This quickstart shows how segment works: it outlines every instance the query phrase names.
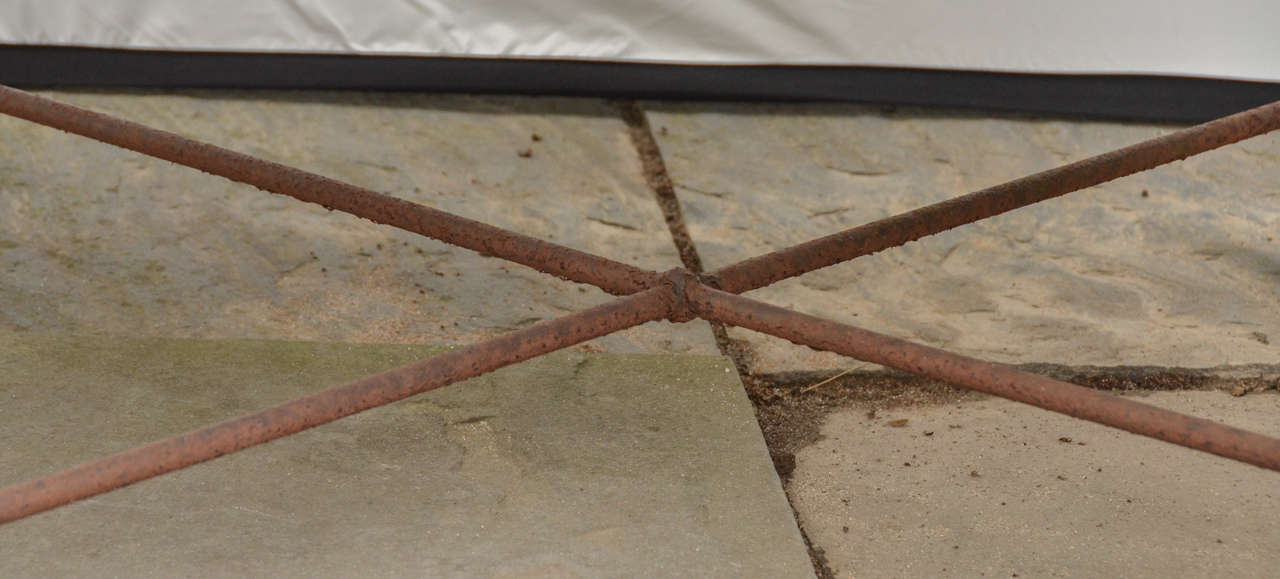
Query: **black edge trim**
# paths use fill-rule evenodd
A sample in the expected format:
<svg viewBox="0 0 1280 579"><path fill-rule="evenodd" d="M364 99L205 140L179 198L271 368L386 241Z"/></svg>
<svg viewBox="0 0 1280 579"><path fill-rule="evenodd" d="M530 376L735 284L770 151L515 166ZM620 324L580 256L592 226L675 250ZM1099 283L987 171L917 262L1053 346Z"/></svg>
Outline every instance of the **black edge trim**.
<svg viewBox="0 0 1280 579"><path fill-rule="evenodd" d="M0 45L0 83L27 88L68 87L343 89L590 96L612 98L672 100L825 101L968 108L997 111L1119 119L1189 122L1208 120L1280 99L1280 83L1143 75L1060 75L869 67L817 66L651 64L595 61L266 53L176 52L18 45Z"/></svg>

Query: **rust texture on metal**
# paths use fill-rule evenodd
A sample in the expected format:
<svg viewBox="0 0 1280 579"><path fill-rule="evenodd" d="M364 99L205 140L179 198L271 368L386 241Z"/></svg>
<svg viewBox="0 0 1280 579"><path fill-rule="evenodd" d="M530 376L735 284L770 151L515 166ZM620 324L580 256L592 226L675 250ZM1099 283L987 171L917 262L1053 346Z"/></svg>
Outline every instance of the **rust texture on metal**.
<svg viewBox="0 0 1280 579"><path fill-rule="evenodd" d="M379 223L393 226L488 255L498 257L573 281L593 285L615 295L628 295L657 284L656 274L640 268L531 237L295 168L254 157L133 122L91 111L0 85L0 112L40 124L190 167L265 190L346 212Z"/></svg>
<svg viewBox="0 0 1280 579"><path fill-rule="evenodd" d="M702 317L784 338L793 342L920 375L1120 429L1270 469L1280 472L1280 440L1185 415L1002 365L970 358L767 304L697 284L690 284L684 287L692 309Z"/></svg>
<svg viewBox="0 0 1280 579"><path fill-rule="evenodd" d="M657 273L533 238L296 169L0 86L0 112L105 142L458 245L627 297L264 410L59 472L50 476L0 489L0 522L12 520L204 461L645 322L664 319L678 322L701 318L776 335L801 344L888 366L1275 470L1280 470L1280 441L999 365L953 354L765 304L734 295L791 277L1280 128L1280 102L1221 119L1099 156L752 259L702 276L684 269Z"/></svg>
<svg viewBox="0 0 1280 579"><path fill-rule="evenodd" d="M711 273L726 292L742 293L808 272L903 244L966 224L1172 162L1280 128L1280 102L1276 102L1083 160L840 232L724 267Z"/></svg>
<svg viewBox="0 0 1280 579"><path fill-rule="evenodd" d="M670 316L673 299L665 285L613 300L606 304L439 355L253 413L84 464L42 478L0 489L0 523L14 520L263 443L373 408L623 329Z"/></svg>

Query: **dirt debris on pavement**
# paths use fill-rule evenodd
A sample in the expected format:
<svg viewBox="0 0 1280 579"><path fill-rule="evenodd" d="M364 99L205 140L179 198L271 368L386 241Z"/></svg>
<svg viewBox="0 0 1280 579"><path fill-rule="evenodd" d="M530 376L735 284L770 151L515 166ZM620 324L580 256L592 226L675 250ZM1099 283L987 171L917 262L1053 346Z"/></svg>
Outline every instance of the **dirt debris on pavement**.
<svg viewBox="0 0 1280 579"><path fill-rule="evenodd" d="M793 372L745 377L744 382L776 469L786 485L796 465L795 453L818 440L825 416L837 411L852 408L866 409L868 419L883 419L889 427L910 428L909 419L891 416L893 409L917 406L934 406L964 401L985 399L991 396L902 372L879 370L845 373L819 388L810 388L813 384L830 379L830 372ZM1188 390L1219 390L1238 396L1280 388L1280 367L1257 367L1201 369L1137 367L1074 367L1043 364L1027 364L1020 368L1098 390L1121 392ZM1065 436L1063 442L1073 442Z"/></svg>

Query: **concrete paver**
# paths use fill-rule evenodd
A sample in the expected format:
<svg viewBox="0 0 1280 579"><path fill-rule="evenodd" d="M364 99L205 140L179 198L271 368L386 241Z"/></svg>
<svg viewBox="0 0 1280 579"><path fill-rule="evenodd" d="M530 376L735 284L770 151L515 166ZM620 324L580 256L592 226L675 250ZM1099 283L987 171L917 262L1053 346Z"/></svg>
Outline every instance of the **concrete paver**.
<svg viewBox="0 0 1280 579"><path fill-rule="evenodd" d="M807 576L812 567L738 379L724 358L650 355L588 355L558 353L0 527L0 576L413 576L466 577ZM9 484L425 357L438 349L425 346L57 337L0 333L0 483Z"/></svg>
<svg viewBox="0 0 1280 579"><path fill-rule="evenodd" d="M603 292L404 232L3 115L0 122L0 263L0 328L58 333L196 338L267 338L363 342L468 343L610 300ZM54 92L51 97L290 165L650 269L663 270L680 265L661 214L643 180L638 159L616 110L603 101L364 93L189 91L120 93ZM636 328L595 341L598 350L717 354L705 322L656 329Z"/></svg>
<svg viewBox="0 0 1280 579"><path fill-rule="evenodd" d="M801 277L753 293L762 300L962 353L1010 363L1046 362L1067 364L1209 366L1275 362L1280 354L1280 309L1275 308L1280 262L1280 134L1271 134ZM651 103L650 117L684 208L689 227L708 267L716 267L1174 131L1179 127L906 109L888 113L875 106ZM766 372L850 366L850 360L795 347L781 340L735 329L733 337L748 340L758 356L756 370Z"/></svg>
<svg viewBox="0 0 1280 579"><path fill-rule="evenodd" d="M1280 476L1273 472L1003 400L993 398L942 406L901 408L879 412L875 418L853 409L831 414L823 428L823 439L797 454L797 465L790 487L793 504L810 539L822 548L836 577L1051 577L1270 577L1280 563ZM1238 398L1216 391L1151 392L1142 401L1272 436L1280 436L1280 396L1271 391ZM895 427L888 422L903 419L907 425Z"/></svg>
<svg viewBox="0 0 1280 579"><path fill-rule="evenodd" d="M706 428L759 432L739 408L719 424L720 386L700 400L653 401L627 390L679 385L721 368L704 358L587 357L566 353L352 419L20 523L32 531L0 537L32 555L0 565L56 561L64 572L138 574L275 573L304 568L351 574L554 576L666 573L808 574L777 505L716 517L750 502L727 476L760 466L719 461L759 450L758 434L725 447L680 430L673 444L644 417L714 421ZM433 343L469 342L602 302L603 293L405 233L0 116L0 222L0 329L54 334ZM971 355L1014 363L1187 366L1276 363L1280 323L1275 290L1280 274L1280 135L1271 135L755 291L766 301ZM1276 499L1269 473L1001 401L900 410L910 426L893 429L854 410L831 416L820 442L800 453L790 487L801 521L840 575L1257 575L1274 567ZM53 96L659 271L679 263L618 115L608 104L593 100L404 95L192 91L173 94L62 92ZM1178 127L840 105L656 104L646 106L704 263L714 267L1172 131ZM0 405L0 415L19 416L0 473L24 464L14 481L314 390L318 374L339 382L425 354L423 347L256 342L261 359L211 362L219 355L243 356L239 342L127 341L89 365L110 342L0 334L67 355L64 371L80 389ZM1274 435L1276 395L1154 394L1156 403ZM715 354L705 323L650 324L596 341L590 350ZM750 332L730 330L753 347L758 372L848 367L853 362ZM704 470L664 471L659 463L687 451ZM106 374L125 376L140 387L90 389ZM186 363L215 378L179 384L176 371ZM548 537L526 533L546 513L555 513ZM33 384L35 373L5 373L7 384ZM605 517L597 528L572 523L585 513ZM651 544L680 556L666 559L635 547ZM153 547L190 555L160 562ZM446 554L412 555L426 541ZM199 527L247 531L192 536ZM517 477L535 496L515 499ZM61 438L88 426L97 436ZM552 391L555 406L530 391Z"/></svg>

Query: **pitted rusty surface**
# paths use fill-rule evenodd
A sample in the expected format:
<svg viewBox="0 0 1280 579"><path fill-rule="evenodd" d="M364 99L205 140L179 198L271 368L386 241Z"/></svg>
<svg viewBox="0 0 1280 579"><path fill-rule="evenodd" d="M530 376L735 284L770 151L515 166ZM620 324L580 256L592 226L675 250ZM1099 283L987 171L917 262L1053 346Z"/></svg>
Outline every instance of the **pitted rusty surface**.
<svg viewBox="0 0 1280 579"><path fill-rule="evenodd" d="M675 268L664 273L661 278L664 286L669 289L670 311L667 320L678 323L686 322L698 318L698 314L692 309L686 292L688 287L699 283L697 276L683 268Z"/></svg>
<svg viewBox="0 0 1280 579"><path fill-rule="evenodd" d="M801 344L892 367L1267 468L1280 471L1280 441L995 364L952 354L733 295L824 267L1280 128L1280 102L1265 106L1055 169L758 257L700 276L680 268L660 274L519 234L296 169L0 86L0 112L64 130L427 236L518 263L627 297L258 412L56 473L50 476L0 489L0 522L16 519L210 459L616 331L654 320L687 321L699 317L776 335Z"/></svg>

